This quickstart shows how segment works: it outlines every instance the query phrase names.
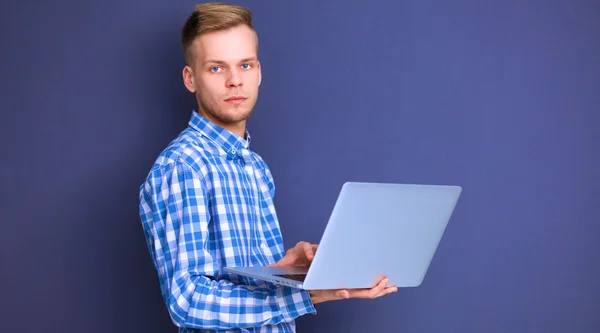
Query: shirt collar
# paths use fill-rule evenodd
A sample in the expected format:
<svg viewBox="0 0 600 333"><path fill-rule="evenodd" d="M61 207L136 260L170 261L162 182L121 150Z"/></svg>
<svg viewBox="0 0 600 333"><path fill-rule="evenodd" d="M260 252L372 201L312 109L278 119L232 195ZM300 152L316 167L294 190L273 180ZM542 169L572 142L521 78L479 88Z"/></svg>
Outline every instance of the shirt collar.
<svg viewBox="0 0 600 333"><path fill-rule="evenodd" d="M251 138L247 130L246 135L247 139L242 138L223 128L215 124L201 115L195 110L194 110L188 124L192 128L196 130L214 142L230 155L243 157L242 149L249 149Z"/></svg>

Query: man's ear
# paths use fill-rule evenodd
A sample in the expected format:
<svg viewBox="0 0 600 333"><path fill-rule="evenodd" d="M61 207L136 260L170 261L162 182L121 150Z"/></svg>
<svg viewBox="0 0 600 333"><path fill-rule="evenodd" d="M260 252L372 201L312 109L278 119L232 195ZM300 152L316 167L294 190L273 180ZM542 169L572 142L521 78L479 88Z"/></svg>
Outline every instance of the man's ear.
<svg viewBox="0 0 600 333"><path fill-rule="evenodd" d="M182 74L184 84L188 90L192 93L196 93L196 89L194 79L194 74L193 70L190 66L186 65L183 69Z"/></svg>
<svg viewBox="0 0 600 333"><path fill-rule="evenodd" d="M258 63L258 67L259 79L258 85L259 87L262 81L262 74L261 65L259 61Z"/></svg>

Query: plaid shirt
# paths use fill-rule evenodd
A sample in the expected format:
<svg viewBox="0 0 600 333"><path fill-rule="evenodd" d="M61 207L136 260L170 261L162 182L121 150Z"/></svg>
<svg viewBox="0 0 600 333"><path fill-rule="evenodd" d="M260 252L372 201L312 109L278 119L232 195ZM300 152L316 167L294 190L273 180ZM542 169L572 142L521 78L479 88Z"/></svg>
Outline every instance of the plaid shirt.
<svg viewBox="0 0 600 333"><path fill-rule="evenodd" d="M285 253L273 200L275 188L269 168L259 155L249 149L250 137L246 140L212 123L194 111L186 129L176 137L158 157L141 187L139 211L148 247L159 278L162 295L172 320L181 332L295 332L295 318L308 313L317 313L307 291L278 286L255 279L230 275L221 270L226 266L265 266L281 259Z"/></svg>

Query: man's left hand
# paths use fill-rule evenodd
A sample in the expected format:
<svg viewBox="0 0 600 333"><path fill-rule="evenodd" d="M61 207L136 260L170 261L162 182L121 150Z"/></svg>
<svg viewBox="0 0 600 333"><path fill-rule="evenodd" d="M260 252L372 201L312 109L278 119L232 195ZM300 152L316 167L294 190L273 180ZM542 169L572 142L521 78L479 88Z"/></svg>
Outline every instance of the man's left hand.
<svg viewBox="0 0 600 333"><path fill-rule="evenodd" d="M268 265L268 267L293 266L309 266L313 259L316 251L318 247L318 244L311 244L308 242L302 241L298 243L297 242L296 246L286 251L285 256L276 263Z"/></svg>

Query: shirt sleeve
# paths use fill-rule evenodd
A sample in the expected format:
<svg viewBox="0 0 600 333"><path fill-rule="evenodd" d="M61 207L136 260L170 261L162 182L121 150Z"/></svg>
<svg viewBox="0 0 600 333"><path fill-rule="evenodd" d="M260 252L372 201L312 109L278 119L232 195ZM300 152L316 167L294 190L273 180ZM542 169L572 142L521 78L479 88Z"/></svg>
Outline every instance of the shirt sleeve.
<svg viewBox="0 0 600 333"><path fill-rule="evenodd" d="M192 168L181 162L161 170L153 170L147 182L142 187L140 195L140 212L144 226L149 248L159 275L164 300L174 324L183 327L212 330L257 327L291 321L302 315L317 313L307 291L282 286L270 288L235 284L225 280L213 280L219 269L219 264L208 251L206 246L209 240L208 226L210 219L206 186L203 181Z"/></svg>

